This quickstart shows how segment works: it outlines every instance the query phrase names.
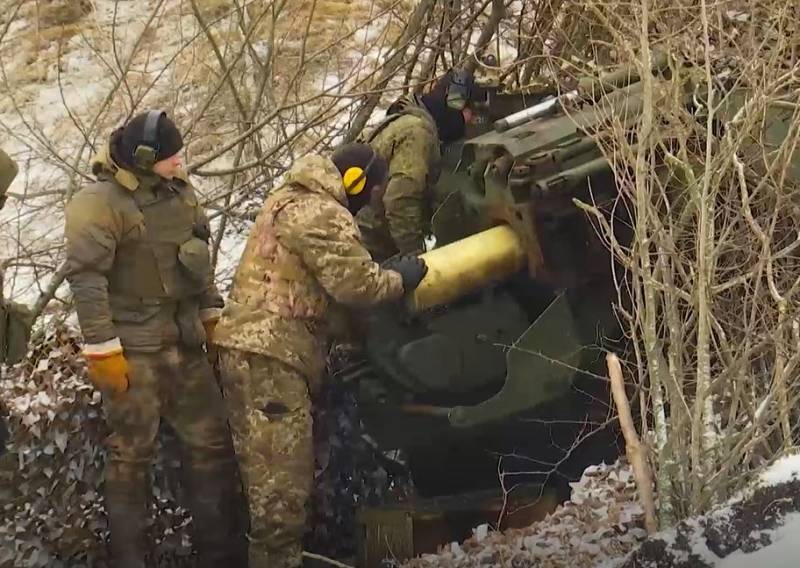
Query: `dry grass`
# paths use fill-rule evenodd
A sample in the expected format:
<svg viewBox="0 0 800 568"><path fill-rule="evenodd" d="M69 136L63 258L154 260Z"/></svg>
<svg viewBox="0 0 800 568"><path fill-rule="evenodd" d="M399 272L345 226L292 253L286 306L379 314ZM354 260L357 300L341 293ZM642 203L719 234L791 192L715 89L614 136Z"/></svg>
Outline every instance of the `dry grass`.
<svg viewBox="0 0 800 568"><path fill-rule="evenodd" d="M44 29L55 27L69 26L78 22L93 11L93 6L90 0L39 0L33 7L36 12L39 26Z"/></svg>

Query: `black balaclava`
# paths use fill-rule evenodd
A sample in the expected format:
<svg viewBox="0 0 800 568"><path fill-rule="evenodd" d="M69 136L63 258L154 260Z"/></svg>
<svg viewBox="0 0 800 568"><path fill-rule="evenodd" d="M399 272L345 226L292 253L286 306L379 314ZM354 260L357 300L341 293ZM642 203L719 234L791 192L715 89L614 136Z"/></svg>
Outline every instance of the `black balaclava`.
<svg viewBox="0 0 800 568"><path fill-rule="evenodd" d="M439 138L444 144L464 138L466 127L462 111L447 107L447 92L455 74L451 69L435 84L432 90L420 98L436 124Z"/></svg>
<svg viewBox="0 0 800 568"><path fill-rule="evenodd" d="M346 181L351 181L349 192L346 186L348 209L354 216L363 207L370 203L373 187L385 185L388 174L388 166L385 160L372 149L369 145L361 143L348 143L340 146L334 150L331 159L339 171L343 179L343 185ZM360 183L352 183L353 180L347 179L353 175L346 173L352 168L359 168L366 171L363 190L356 192L356 188Z"/></svg>
<svg viewBox="0 0 800 568"><path fill-rule="evenodd" d="M458 140L464 137L466 128L465 121L461 111L450 108L447 106L445 98L428 94L421 97L423 103L428 111L431 115L437 127L438 135L441 142L448 143Z"/></svg>

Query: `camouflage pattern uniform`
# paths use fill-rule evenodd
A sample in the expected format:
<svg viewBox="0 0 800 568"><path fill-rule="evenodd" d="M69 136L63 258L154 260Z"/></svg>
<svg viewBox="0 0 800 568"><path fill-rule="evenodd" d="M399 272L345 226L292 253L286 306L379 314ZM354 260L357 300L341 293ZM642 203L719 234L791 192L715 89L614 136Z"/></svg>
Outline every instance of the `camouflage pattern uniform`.
<svg viewBox="0 0 800 568"><path fill-rule="evenodd" d="M0 365L19 355L10 353L14 342L10 341L11 336L10 332L12 311L9 303L5 302L3 296L3 274L0 270ZM18 172L18 168L14 161L0 148L0 210L4 206L6 199L6 193ZM0 405L0 454L4 453L7 439L9 434L6 426L4 409Z"/></svg>
<svg viewBox="0 0 800 568"><path fill-rule="evenodd" d="M25 305L4 299L3 291L3 273L0 269L0 364L14 364L22 360L26 354L32 323L32 311ZM19 171L16 163L0 148L0 211L5 204L7 191ZM0 404L0 454L4 453L5 445L9 435L5 421L5 411Z"/></svg>
<svg viewBox="0 0 800 568"><path fill-rule="evenodd" d="M6 200L6 192L15 178L18 172L18 168L16 164L4 150L0 149L0 209L2 209Z"/></svg>
<svg viewBox="0 0 800 568"><path fill-rule="evenodd" d="M234 442L248 494L251 524L249 534L251 568L280 568L301 566L302 540L314 468L310 392L317 390L324 372L329 336L325 318L332 301L357 308L399 298L404 291L400 274L379 268L361 243L358 228L347 208L341 175L330 159L311 155L299 159L288 174L286 184L270 193L252 229L235 275L231 293L215 333L215 342L220 348L220 367L224 392L231 411Z"/></svg>
<svg viewBox="0 0 800 568"><path fill-rule="evenodd" d="M438 177L441 157L436 123L417 97L409 97L398 102L398 110L387 117L364 140L388 161L390 178L383 200L384 211L378 211L372 206L363 207L356 217L365 244L375 260L381 261L398 253L412 254L424 251L424 238L430 231L433 195L430 189Z"/></svg>
<svg viewBox="0 0 800 568"><path fill-rule="evenodd" d="M129 389L122 393L103 392L107 423L112 431L107 439L104 495L111 536L112 566L143 568L146 549L144 530L149 514L151 465L160 418L172 424L185 449L184 469L195 531L194 542L202 566L244 565L244 527L234 525L235 507L244 505L222 395L202 347L205 340L202 319L217 317L224 303L213 283L208 256L208 222L191 186L186 179L165 180L155 175L139 176L116 165L106 147L92 165L98 181L77 192L66 209L66 230L68 277L87 349L121 343L129 368Z"/></svg>

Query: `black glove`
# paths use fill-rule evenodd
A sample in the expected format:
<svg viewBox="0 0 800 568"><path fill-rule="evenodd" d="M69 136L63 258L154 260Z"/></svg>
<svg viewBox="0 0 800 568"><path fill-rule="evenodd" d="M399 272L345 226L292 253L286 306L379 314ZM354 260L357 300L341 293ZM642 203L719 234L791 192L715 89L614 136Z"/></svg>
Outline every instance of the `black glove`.
<svg viewBox="0 0 800 568"><path fill-rule="evenodd" d="M401 255L387 260L384 264L384 268L398 272L402 277L404 292L412 292L416 288L427 273L428 269L423 259L416 256L408 255Z"/></svg>

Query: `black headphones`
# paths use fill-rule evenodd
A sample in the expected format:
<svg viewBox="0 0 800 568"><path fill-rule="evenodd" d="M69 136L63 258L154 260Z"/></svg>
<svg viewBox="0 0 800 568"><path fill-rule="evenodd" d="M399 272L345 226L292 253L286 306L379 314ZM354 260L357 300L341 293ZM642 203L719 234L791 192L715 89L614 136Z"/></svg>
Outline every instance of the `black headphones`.
<svg viewBox="0 0 800 568"><path fill-rule="evenodd" d="M157 138L157 133L158 121L162 116L166 116L166 112L159 110L150 110L146 118L143 130L141 142L135 148L133 157L135 165L142 170L151 170L153 166L157 161L157 155L159 150Z"/></svg>
<svg viewBox="0 0 800 568"><path fill-rule="evenodd" d="M369 171L377 158L378 154L374 149L370 148L372 152L371 156L367 164L363 169L357 166L354 166L347 169L342 176L345 187L346 194L349 196L357 195L363 191L366 185L366 178Z"/></svg>

